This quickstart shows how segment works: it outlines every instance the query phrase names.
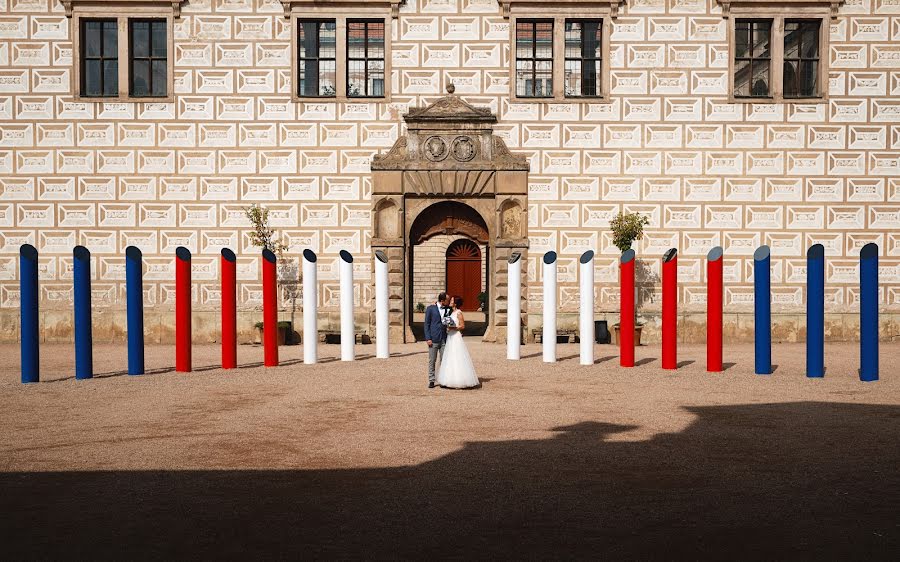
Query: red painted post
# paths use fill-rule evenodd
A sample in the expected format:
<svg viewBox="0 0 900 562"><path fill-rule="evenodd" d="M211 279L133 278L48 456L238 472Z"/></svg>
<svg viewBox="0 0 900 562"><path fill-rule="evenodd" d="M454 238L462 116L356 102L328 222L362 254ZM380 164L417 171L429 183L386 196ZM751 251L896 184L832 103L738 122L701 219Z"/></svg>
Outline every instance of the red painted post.
<svg viewBox="0 0 900 562"><path fill-rule="evenodd" d="M263 285L263 312L264 366L279 366L278 351L277 302L276 273L276 255L271 251L265 248L262 253Z"/></svg>
<svg viewBox="0 0 900 562"><path fill-rule="evenodd" d="M707 255L707 283L708 287L707 298L707 372L721 372L723 368L723 274L723 248L716 246Z"/></svg>
<svg viewBox="0 0 900 562"><path fill-rule="evenodd" d="M662 269L662 369L677 370L677 313L678 295L677 272L677 249L672 248L664 254Z"/></svg>
<svg viewBox="0 0 900 562"><path fill-rule="evenodd" d="M176 363L176 372L191 372L191 344L192 340L191 327L191 252L186 248L179 246L176 250Z"/></svg>
<svg viewBox="0 0 900 562"><path fill-rule="evenodd" d="M232 369L237 367L236 307L236 256L230 249L225 248L221 249L221 299L222 369Z"/></svg>
<svg viewBox="0 0 900 562"><path fill-rule="evenodd" d="M634 331L635 309L635 253L632 248L624 252L620 259L620 326L619 333L620 355L620 365L624 367L634 367Z"/></svg>

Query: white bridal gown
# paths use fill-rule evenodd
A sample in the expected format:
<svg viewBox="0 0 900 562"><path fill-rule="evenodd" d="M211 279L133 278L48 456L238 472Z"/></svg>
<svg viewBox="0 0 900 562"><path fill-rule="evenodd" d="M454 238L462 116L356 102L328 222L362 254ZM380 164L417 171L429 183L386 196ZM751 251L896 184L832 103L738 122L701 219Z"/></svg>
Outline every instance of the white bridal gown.
<svg viewBox="0 0 900 562"><path fill-rule="evenodd" d="M480 384L473 364L462 335L458 330L449 330L437 378L438 384L443 387L454 388L469 388L476 387ZM458 326L458 311L454 311L450 316Z"/></svg>

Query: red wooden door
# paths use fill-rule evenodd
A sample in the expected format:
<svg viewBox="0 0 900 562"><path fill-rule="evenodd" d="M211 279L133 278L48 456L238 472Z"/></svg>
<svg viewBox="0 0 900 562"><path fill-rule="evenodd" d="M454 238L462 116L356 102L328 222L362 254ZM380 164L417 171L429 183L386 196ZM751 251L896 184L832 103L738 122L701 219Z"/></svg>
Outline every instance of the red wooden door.
<svg viewBox="0 0 900 562"><path fill-rule="evenodd" d="M463 311L477 311L479 307L478 295L482 292L481 265L481 255L479 247L472 241L464 239L453 242L448 249L446 255L446 273L447 291L450 296L457 295L462 297L464 302L462 307Z"/></svg>

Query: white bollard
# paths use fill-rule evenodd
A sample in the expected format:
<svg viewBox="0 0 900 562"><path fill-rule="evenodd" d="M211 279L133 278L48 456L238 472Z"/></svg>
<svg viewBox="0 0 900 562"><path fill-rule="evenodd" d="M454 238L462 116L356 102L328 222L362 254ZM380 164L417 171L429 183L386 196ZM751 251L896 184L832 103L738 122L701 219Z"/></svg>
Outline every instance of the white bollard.
<svg viewBox="0 0 900 562"><path fill-rule="evenodd" d="M376 305L376 358L389 358L390 354L389 337L389 292L388 259L386 254L381 250L375 250Z"/></svg>
<svg viewBox="0 0 900 562"><path fill-rule="evenodd" d="M340 308L341 330L341 361L354 361L354 351L355 343L353 293L353 257L348 251L340 250Z"/></svg>
<svg viewBox="0 0 900 562"><path fill-rule="evenodd" d="M593 250L587 250L580 258L580 326L579 332L580 344L580 365L592 365L594 361L593 355L594 333L594 266L593 262L594 254Z"/></svg>
<svg viewBox="0 0 900 562"><path fill-rule="evenodd" d="M317 297L318 293L317 280L317 256L312 250L306 249L303 253L303 325L304 364L317 364L317 343L318 339L317 324Z"/></svg>
<svg viewBox="0 0 900 562"><path fill-rule="evenodd" d="M508 261L508 294L507 317L507 359L512 360L520 360L521 334L521 252L513 252Z"/></svg>
<svg viewBox="0 0 900 562"><path fill-rule="evenodd" d="M553 251L548 251L543 258L543 358L543 362L556 362L557 326L557 254Z"/></svg>

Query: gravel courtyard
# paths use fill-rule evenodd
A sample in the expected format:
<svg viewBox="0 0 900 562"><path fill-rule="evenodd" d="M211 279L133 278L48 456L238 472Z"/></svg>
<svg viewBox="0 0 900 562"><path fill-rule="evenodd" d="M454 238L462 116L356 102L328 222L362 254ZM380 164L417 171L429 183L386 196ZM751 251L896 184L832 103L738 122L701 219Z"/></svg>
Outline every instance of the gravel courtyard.
<svg viewBox="0 0 900 562"><path fill-rule="evenodd" d="M881 381L861 384L857 376L859 347L855 344L826 344L826 379L806 379L804 345L775 345L773 376L754 376L752 345L726 346L726 372L705 373L705 347L681 346L677 373L660 370L658 346L640 347L635 369L620 369L615 346L596 345L594 366L578 365L578 345L559 345L558 364L542 364L540 345L524 346L522 362L505 361L505 346L468 341L483 387L473 390L427 389L425 344L394 346L391 360L374 359L375 346L357 346L358 362L339 362L339 345L320 345L321 364L302 365L302 346L280 348L281 368L263 368L261 346L240 346L238 370L220 371L217 346L194 346L194 373L174 373L174 346L147 347L147 375L127 377L125 345L99 345L94 350L94 380L74 381L72 345L42 345L42 383L20 385L17 345L0 345L0 518L5 559L78 558L126 559L215 558L716 559L896 559L900 540L900 343L881 343Z"/></svg>

